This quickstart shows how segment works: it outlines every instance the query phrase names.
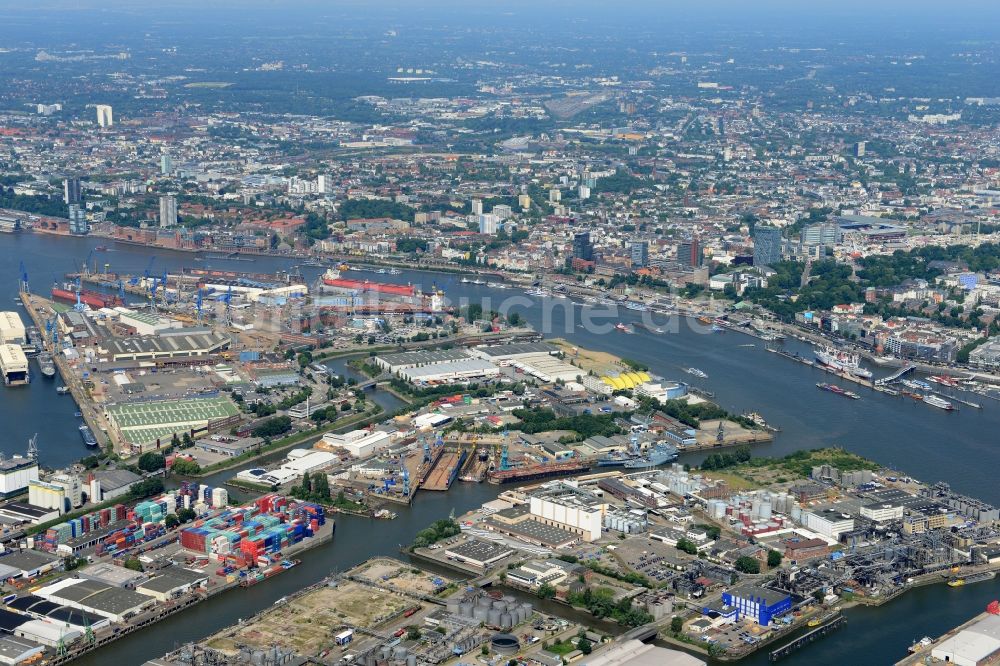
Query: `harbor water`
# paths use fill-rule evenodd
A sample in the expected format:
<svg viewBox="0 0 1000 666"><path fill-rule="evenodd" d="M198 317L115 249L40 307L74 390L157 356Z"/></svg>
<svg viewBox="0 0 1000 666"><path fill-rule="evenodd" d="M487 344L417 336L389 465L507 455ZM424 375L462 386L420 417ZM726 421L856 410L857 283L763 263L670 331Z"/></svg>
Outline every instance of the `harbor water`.
<svg viewBox="0 0 1000 666"><path fill-rule="evenodd" d="M505 299L517 298L511 310L521 313L537 330L588 349L608 352L647 364L653 373L690 383L715 394L715 400L732 412L756 410L781 430L772 443L754 447L755 455L782 455L801 449L837 445L927 481L946 480L957 490L1000 504L1000 491L993 471L999 458L993 434L1000 430L1000 402L974 396L984 409L961 408L951 413L847 384L863 398L856 401L815 389L816 381L842 383L831 375L765 351L764 342L734 332L716 333L690 319L674 323L661 317L655 323L671 333L657 334L635 326L635 333L595 332L582 321L581 313L589 309L565 300L527 298L517 289L500 290L459 281L460 275L410 271L397 275L371 275L369 279L442 288L453 303L489 298L492 309L503 309ZM334 541L304 555L302 565L263 585L222 595L161 623L154 630L138 632L78 663L140 663L251 614L334 571L343 570L376 554L393 554L431 521L472 508L496 495L496 486L456 483L448 493L424 493L395 520L382 522L340 515ZM785 663L841 664L842 646L851 645L866 663L884 664L902 656L911 642L926 634L935 635L979 612L999 591L996 580L958 588L936 585L913 591L879 609L849 609L847 627L788 658ZM60 468L88 453L77 432L74 399L54 392L61 380L41 380L34 365L35 377L28 387L0 388L0 414L9 429L0 446L3 454L23 453L31 436L37 431L42 465ZM0 234L0 251L24 262L34 292L43 294L67 272L77 271L99 239L53 237L34 234ZM260 258L253 262L214 260L195 263L191 254L115 243L110 251L92 254L100 266L109 262L112 271L141 274L155 255L153 274L191 266L262 272L292 268L294 259ZM16 260L0 264L0 298L16 310L18 271ZM644 315L621 308L615 315L599 318L602 322L634 324ZM399 402L387 393L377 392L371 396L390 412ZM790 340L784 347L808 355L810 347ZM708 379L698 379L682 371L691 366L705 371ZM684 454L682 462L697 463L705 454ZM313 280L323 269L302 268L305 277ZM334 361L334 371L345 375L349 369ZM760 654L745 663L765 663L766 655Z"/></svg>

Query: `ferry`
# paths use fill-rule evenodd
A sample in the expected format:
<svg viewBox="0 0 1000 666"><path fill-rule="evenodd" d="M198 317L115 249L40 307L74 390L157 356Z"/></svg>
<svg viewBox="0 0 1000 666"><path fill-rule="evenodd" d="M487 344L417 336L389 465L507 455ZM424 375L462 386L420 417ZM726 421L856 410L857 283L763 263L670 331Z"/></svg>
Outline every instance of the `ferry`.
<svg viewBox="0 0 1000 666"><path fill-rule="evenodd" d="M691 367L686 369L685 368L685 372L696 377L703 379L707 379L708 375L704 372L697 368Z"/></svg>
<svg viewBox="0 0 1000 666"><path fill-rule="evenodd" d="M79 427L79 431L85 444L88 448L95 448L98 446L98 442L90 428L85 424L81 424Z"/></svg>
<svg viewBox="0 0 1000 666"><path fill-rule="evenodd" d="M856 400L860 399L860 396L852 392L835 385L826 383L817 383L816 386L822 390L823 390Z"/></svg>
<svg viewBox="0 0 1000 666"><path fill-rule="evenodd" d="M927 404L948 411L953 411L954 407L952 403L937 396L932 394L924 395L923 401Z"/></svg>
<svg viewBox="0 0 1000 666"><path fill-rule="evenodd" d="M830 346L825 346L814 350L815 357L821 364L835 370L846 372L852 375L865 379L872 379L872 373L868 370L860 366L860 357L857 353L852 353L836 349Z"/></svg>

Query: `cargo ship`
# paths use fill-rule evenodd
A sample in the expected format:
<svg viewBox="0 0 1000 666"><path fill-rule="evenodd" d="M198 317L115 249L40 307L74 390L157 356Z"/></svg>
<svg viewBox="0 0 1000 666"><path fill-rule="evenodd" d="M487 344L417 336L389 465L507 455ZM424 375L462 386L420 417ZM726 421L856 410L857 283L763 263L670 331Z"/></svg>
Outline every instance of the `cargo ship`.
<svg viewBox="0 0 1000 666"><path fill-rule="evenodd" d="M82 289L79 293L79 301L93 309L99 309L124 305L120 298L114 295ZM64 288L54 287L51 292L52 299L75 304L77 301L77 291L69 288Z"/></svg>
<svg viewBox="0 0 1000 666"><path fill-rule="evenodd" d="M962 586L996 578L996 572L988 571L963 577L956 577L949 580L947 585L954 587Z"/></svg>
<svg viewBox="0 0 1000 666"><path fill-rule="evenodd" d="M45 352L41 352L37 358L40 370L42 376L49 379L54 378L55 374L55 367L51 353Z"/></svg>
<svg viewBox="0 0 1000 666"><path fill-rule="evenodd" d="M861 397L853 392L843 389L840 387L832 384L822 383L817 383L816 386L822 390L828 391L846 397L857 400Z"/></svg>
<svg viewBox="0 0 1000 666"><path fill-rule="evenodd" d="M948 411L953 411L954 407L952 403L937 396L932 394L924 395L923 401L927 404Z"/></svg>
<svg viewBox="0 0 1000 666"><path fill-rule="evenodd" d="M863 379L872 379L872 373L868 370L860 366L860 355L836 349L829 346L815 349L814 353L818 362L823 365L834 370L844 372Z"/></svg>
<svg viewBox="0 0 1000 666"><path fill-rule="evenodd" d="M334 269L328 269L323 276L323 284L329 287L394 296L413 297L417 295L416 288L411 285L401 285L397 284L373 282L366 280L356 280L341 277L340 272Z"/></svg>
<svg viewBox="0 0 1000 666"><path fill-rule="evenodd" d="M98 442L89 426L85 424L81 424L79 427L79 431L85 444L88 448L95 448L98 446Z"/></svg>

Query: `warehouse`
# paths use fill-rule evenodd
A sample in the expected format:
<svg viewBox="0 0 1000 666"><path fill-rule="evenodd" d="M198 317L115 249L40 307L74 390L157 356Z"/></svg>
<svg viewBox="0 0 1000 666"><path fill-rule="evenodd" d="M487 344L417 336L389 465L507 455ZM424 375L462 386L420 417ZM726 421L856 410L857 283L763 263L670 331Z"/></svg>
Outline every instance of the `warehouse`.
<svg viewBox="0 0 1000 666"><path fill-rule="evenodd" d="M0 312L0 343L5 344L13 344L20 345L26 343L26 334L24 325L18 313L10 311Z"/></svg>
<svg viewBox="0 0 1000 666"><path fill-rule="evenodd" d="M491 542L471 539L461 544L447 549L444 554L450 559L484 569L500 561L514 553L514 550Z"/></svg>
<svg viewBox="0 0 1000 666"><path fill-rule="evenodd" d="M470 358L470 354L464 350L454 349L450 350L436 350L418 351L379 355L374 358L375 364L392 374L411 368L434 365Z"/></svg>
<svg viewBox="0 0 1000 666"><path fill-rule="evenodd" d="M0 567L4 567L0 572L3 580L10 578L35 578L50 571L61 569L63 562L62 558L35 550L23 550L11 552L0 557Z"/></svg>
<svg viewBox="0 0 1000 666"><path fill-rule="evenodd" d="M962 666L977 666L995 662L996 655L1000 655L1000 616L987 613L964 628L956 634L942 641L932 648L931 658L943 662L948 662Z"/></svg>
<svg viewBox="0 0 1000 666"><path fill-rule="evenodd" d="M747 582L722 593L722 602L725 606L720 612L728 621L737 622L745 618L753 620L761 626L769 626L772 620L776 617L791 610L792 604L792 597L786 593L765 588Z"/></svg>
<svg viewBox="0 0 1000 666"><path fill-rule="evenodd" d="M79 575L83 578L119 588L134 588L136 583L144 577L143 573L121 566L117 566L107 562L99 562L80 570ZM121 525L116 525L108 534L121 528Z"/></svg>
<svg viewBox="0 0 1000 666"><path fill-rule="evenodd" d="M581 662L581 666L705 666L706 662L687 653L644 643L634 638L626 641L614 643L609 647L593 655L585 656Z"/></svg>
<svg viewBox="0 0 1000 666"><path fill-rule="evenodd" d="M388 446L391 438L388 433L380 431L371 431L363 430L355 430L345 434L327 433L323 436L323 444L327 447L336 447L345 449L353 456L357 458L363 458L374 454L377 450Z"/></svg>
<svg viewBox="0 0 1000 666"><path fill-rule="evenodd" d="M136 586L136 591L164 602L193 590L193 588L207 584L208 579L206 575L185 568L174 566L160 571L158 575Z"/></svg>
<svg viewBox="0 0 1000 666"><path fill-rule="evenodd" d="M51 602L94 613L107 618L113 622L122 622L155 605L156 601L153 597L144 595L128 590L116 588L94 581L75 579L64 579L35 591L36 595Z"/></svg>
<svg viewBox="0 0 1000 666"><path fill-rule="evenodd" d="M530 512L535 519L542 523L555 526L580 535L584 541L591 542L600 538L607 505L604 500L589 492L580 490L565 484L556 484L552 488L539 491L531 495L529 500Z"/></svg>
<svg viewBox="0 0 1000 666"><path fill-rule="evenodd" d="M43 646L35 642L21 638L17 638L12 636L3 636L0 640L0 664L9 664L14 665L34 662L39 659L46 649Z"/></svg>
<svg viewBox="0 0 1000 666"><path fill-rule="evenodd" d="M13 633L19 638L49 647L55 647L61 644L70 645L84 634L79 630L36 619L26 622L15 629Z"/></svg>
<svg viewBox="0 0 1000 666"><path fill-rule="evenodd" d="M803 511L802 516L802 522L805 527L821 535L835 539L842 533L854 530L854 520L847 513L842 513L840 509L834 506L816 507L811 511Z"/></svg>
<svg viewBox="0 0 1000 666"><path fill-rule="evenodd" d="M99 352L113 362L171 359L181 357L204 356L217 353L228 348L231 343L231 338L221 333L207 329L169 329L153 335L106 339L101 342Z"/></svg>
<svg viewBox="0 0 1000 666"><path fill-rule="evenodd" d="M398 375L402 378L413 383L434 384L444 383L448 384L477 379L482 379L500 376L500 368L491 362L480 359L467 358L432 365L408 368L399 371Z"/></svg>
<svg viewBox="0 0 1000 666"><path fill-rule="evenodd" d="M538 379L542 382L549 383L560 381L571 382L583 377L586 373L579 368L547 354L525 355L511 361L511 365Z"/></svg>
<svg viewBox="0 0 1000 666"><path fill-rule="evenodd" d="M158 442L167 443L174 434L203 430L223 424L227 424L239 417L240 411L227 396L165 400L136 403L124 403L109 405L105 410L105 417L122 438L134 448L148 447Z"/></svg>
<svg viewBox="0 0 1000 666"><path fill-rule="evenodd" d="M326 468L338 461L337 456L332 453L325 451L317 451L302 449L294 449L287 454L288 460L281 464L280 468L301 476L306 473L313 473Z"/></svg>
<svg viewBox="0 0 1000 666"><path fill-rule="evenodd" d="M58 518L60 512L55 509L45 508L34 505L29 502L8 502L0 507L0 516L6 517L19 522L25 522L35 524L40 524Z"/></svg>
<svg viewBox="0 0 1000 666"><path fill-rule="evenodd" d="M475 347L471 351L471 355L493 362L501 367L509 365L515 360L527 358L536 358L541 355L553 355L559 352L558 348L548 343L540 342L536 343L517 343Z"/></svg>
<svg viewBox="0 0 1000 666"><path fill-rule="evenodd" d="M102 616L53 603L32 594L28 594L8 602L7 607L24 614L28 617L53 622L63 626L84 630L89 627L95 630L110 626L110 621ZM9 630L6 624L2 629Z"/></svg>
<svg viewBox="0 0 1000 666"><path fill-rule="evenodd" d="M119 308L115 310L119 313L119 322L135 331L136 335L145 336L154 335L171 328L176 325L173 321L152 313L134 311L123 308Z"/></svg>

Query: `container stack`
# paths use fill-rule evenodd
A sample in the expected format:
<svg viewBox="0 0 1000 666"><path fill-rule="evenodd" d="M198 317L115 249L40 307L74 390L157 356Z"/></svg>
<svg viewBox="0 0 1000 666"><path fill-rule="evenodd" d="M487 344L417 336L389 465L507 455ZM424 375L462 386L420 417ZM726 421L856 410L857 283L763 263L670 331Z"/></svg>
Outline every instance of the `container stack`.
<svg viewBox="0 0 1000 666"><path fill-rule="evenodd" d="M40 543L40 548L49 551L53 551L61 544L66 543L72 539L80 537L94 530L106 527L115 522L125 520L127 516L127 511L125 505L117 505L112 508L105 508L86 515L68 520L49 528L42 537Z"/></svg>

